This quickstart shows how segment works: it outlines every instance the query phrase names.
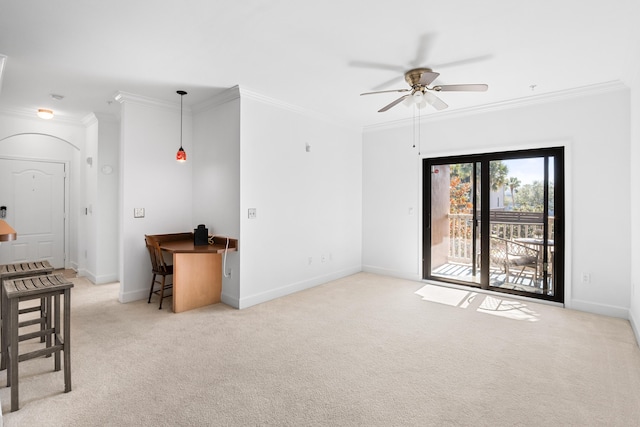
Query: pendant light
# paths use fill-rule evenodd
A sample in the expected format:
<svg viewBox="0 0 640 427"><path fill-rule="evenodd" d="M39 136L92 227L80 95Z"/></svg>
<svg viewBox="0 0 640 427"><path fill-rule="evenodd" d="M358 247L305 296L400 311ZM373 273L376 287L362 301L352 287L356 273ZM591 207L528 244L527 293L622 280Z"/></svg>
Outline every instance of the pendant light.
<svg viewBox="0 0 640 427"><path fill-rule="evenodd" d="M180 121L180 147L176 155L176 160L179 162L185 162L187 158L186 153L183 148L182 145L183 123L183 96L187 94L187 91L180 90L176 92L181 96Z"/></svg>

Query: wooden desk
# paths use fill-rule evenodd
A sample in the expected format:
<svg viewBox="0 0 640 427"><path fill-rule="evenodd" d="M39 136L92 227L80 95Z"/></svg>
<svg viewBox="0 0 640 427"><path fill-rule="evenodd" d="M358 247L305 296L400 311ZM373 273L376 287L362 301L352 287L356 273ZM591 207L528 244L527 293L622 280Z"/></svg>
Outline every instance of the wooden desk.
<svg viewBox="0 0 640 427"><path fill-rule="evenodd" d="M228 239L222 237L214 237L214 244L195 246L192 238L185 240L162 239L167 235L157 235L161 249L172 254L174 270L173 279L173 309L176 313L220 302L222 283L222 259ZM228 252L237 251L237 239L229 239Z"/></svg>
<svg viewBox="0 0 640 427"><path fill-rule="evenodd" d="M0 220L0 242L5 241L11 241L16 240L17 236L17 234L15 230L8 224L3 220Z"/></svg>

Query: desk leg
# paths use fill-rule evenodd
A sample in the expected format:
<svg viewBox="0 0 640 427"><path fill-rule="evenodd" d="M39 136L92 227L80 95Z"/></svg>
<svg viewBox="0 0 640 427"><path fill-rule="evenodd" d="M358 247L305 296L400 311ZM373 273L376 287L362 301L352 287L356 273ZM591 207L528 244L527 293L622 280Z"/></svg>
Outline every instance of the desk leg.
<svg viewBox="0 0 640 427"><path fill-rule="evenodd" d="M222 255L217 253L174 253L173 258L174 271L173 282L173 309L176 313L216 303L220 302L222 282Z"/></svg>

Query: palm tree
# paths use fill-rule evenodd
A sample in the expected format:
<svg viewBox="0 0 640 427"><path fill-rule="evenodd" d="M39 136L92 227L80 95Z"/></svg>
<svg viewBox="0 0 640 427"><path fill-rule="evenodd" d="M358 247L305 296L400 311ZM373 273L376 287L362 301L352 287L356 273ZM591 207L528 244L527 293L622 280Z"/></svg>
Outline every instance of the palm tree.
<svg viewBox="0 0 640 427"><path fill-rule="evenodd" d="M497 191L505 185L508 172L508 166L501 161L491 161L489 175L490 173L490 186L493 191Z"/></svg>
<svg viewBox="0 0 640 427"><path fill-rule="evenodd" d="M512 199L512 208L516 207L515 206L515 202L514 191L516 189L521 185L521 181L516 177L509 177L507 181L507 184L510 190L511 195Z"/></svg>

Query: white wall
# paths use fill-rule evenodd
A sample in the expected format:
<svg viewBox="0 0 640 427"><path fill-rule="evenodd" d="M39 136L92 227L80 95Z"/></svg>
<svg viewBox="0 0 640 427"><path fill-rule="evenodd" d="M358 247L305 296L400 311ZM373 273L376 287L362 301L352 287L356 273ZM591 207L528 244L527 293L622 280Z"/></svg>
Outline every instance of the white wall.
<svg viewBox="0 0 640 427"><path fill-rule="evenodd" d="M629 318L636 336L637 342L640 343L640 189L640 150L640 58L637 57L632 80L631 113L631 124L630 167L631 171L630 186L632 190L630 193L631 207L631 278L630 301L630 314Z"/></svg>
<svg viewBox="0 0 640 427"><path fill-rule="evenodd" d="M243 308L356 272L361 271L361 244L362 214L361 191L361 130L346 128L309 113L281 104L248 91L241 90L240 204L240 285L238 307ZM248 219L248 208L257 208L257 218ZM306 151L306 144L310 144L310 152Z"/></svg>
<svg viewBox="0 0 640 427"><path fill-rule="evenodd" d="M91 115L83 120L86 127L86 142L84 148L81 152L80 175L83 184L80 199L80 219L78 227L79 231L78 251L79 255L77 271L78 275L88 277L91 281L95 283L95 279L98 259L97 256L97 232L98 228L97 217L93 211L95 207L98 196L98 176L93 165L87 164L87 158L96 159L99 145L99 126L98 121L95 115Z"/></svg>
<svg viewBox="0 0 640 427"><path fill-rule="evenodd" d="M151 266L143 235L191 231L194 227L192 220L192 160L181 164L175 160L175 154L180 145L180 104L178 98L176 104L167 104L128 94L119 94L118 100L122 103L120 145L120 247L120 301L125 302L147 298L151 279ZM193 159L191 136L192 123L189 110L185 107L183 145L189 160ZM134 208L145 208L145 218L133 218Z"/></svg>
<svg viewBox="0 0 640 427"><path fill-rule="evenodd" d="M179 114L167 105L130 94L121 94L122 109L121 138L121 302L146 298L150 281L149 260L143 242L144 234L188 231L203 222L212 234L239 238L239 252L229 254L223 284L223 302L233 306L243 308L356 272L361 270L361 135L359 130L343 127L235 87L210 102L196 107L193 121L186 111L184 147L189 158L185 164L178 164L174 158L178 145ZM133 219L133 207L145 207L146 218ZM246 214L249 207L258 208L258 219L249 220ZM306 144L311 144L311 152L306 152Z"/></svg>
<svg viewBox="0 0 640 427"><path fill-rule="evenodd" d="M93 158L93 168L98 177L97 184L98 195L93 212L97 217L97 246L96 250L97 256L95 284L107 283L119 280L119 260L118 256L119 228L119 154L120 122L112 117L103 115L97 115L99 122L99 141L97 158Z"/></svg>
<svg viewBox="0 0 640 427"><path fill-rule="evenodd" d="M81 123L69 123L57 118L45 121L34 116L30 117L10 112L0 112L0 156L8 158L32 159L65 162L68 166L67 175L69 182L68 188L69 192L67 230L66 234L67 242L67 258L65 262L67 268L78 268L78 245L80 237L78 231L80 216L80 198L82 182L80 175L80 164L81 152L85 148L86 129Z"/></svg>
<svg viewBox="0 0 640 427"><path fill-rule="evenodd" d="M400 128L370 128L365 131L363 145L363 270L417 279L421 276L421 206L416 216L409 214L409 208L421 205L421 158L446 155L565 145L566 189L566 238L566 305L577 309L627 318L629 308L631 248L629 233L631 224L630 207L629 90L621 84L612 84L569 93L537 98L504 108L470 114L454 113L429 116L422 126L421 156L411 148L412 140L411 124ZM580 283L581 272L591 273L591 283Z"/></svg>
<svg viewBox="0 0 640 427"><path fill-rule="evenodd" d="M364 132L363 137L363 193L362 197L363 221L362 254L363 270L393 276L416 280L420 280L420 247L422 239L419 233L421 225L420 209L421 201L421 163L417 148L413 148L413 130L411 126Z"/></svg>
<svg viewBox="0 0 640 427"><path fill-rule="evenodd" d="M205 224L211 234L238 239L240 235L240 94L236 86L206 104L194 107L193 194L193 225ZM226 258L225 269L222 281L222 301L227 304L238 307L240 282L239 252L229 252Z"/></svg>

